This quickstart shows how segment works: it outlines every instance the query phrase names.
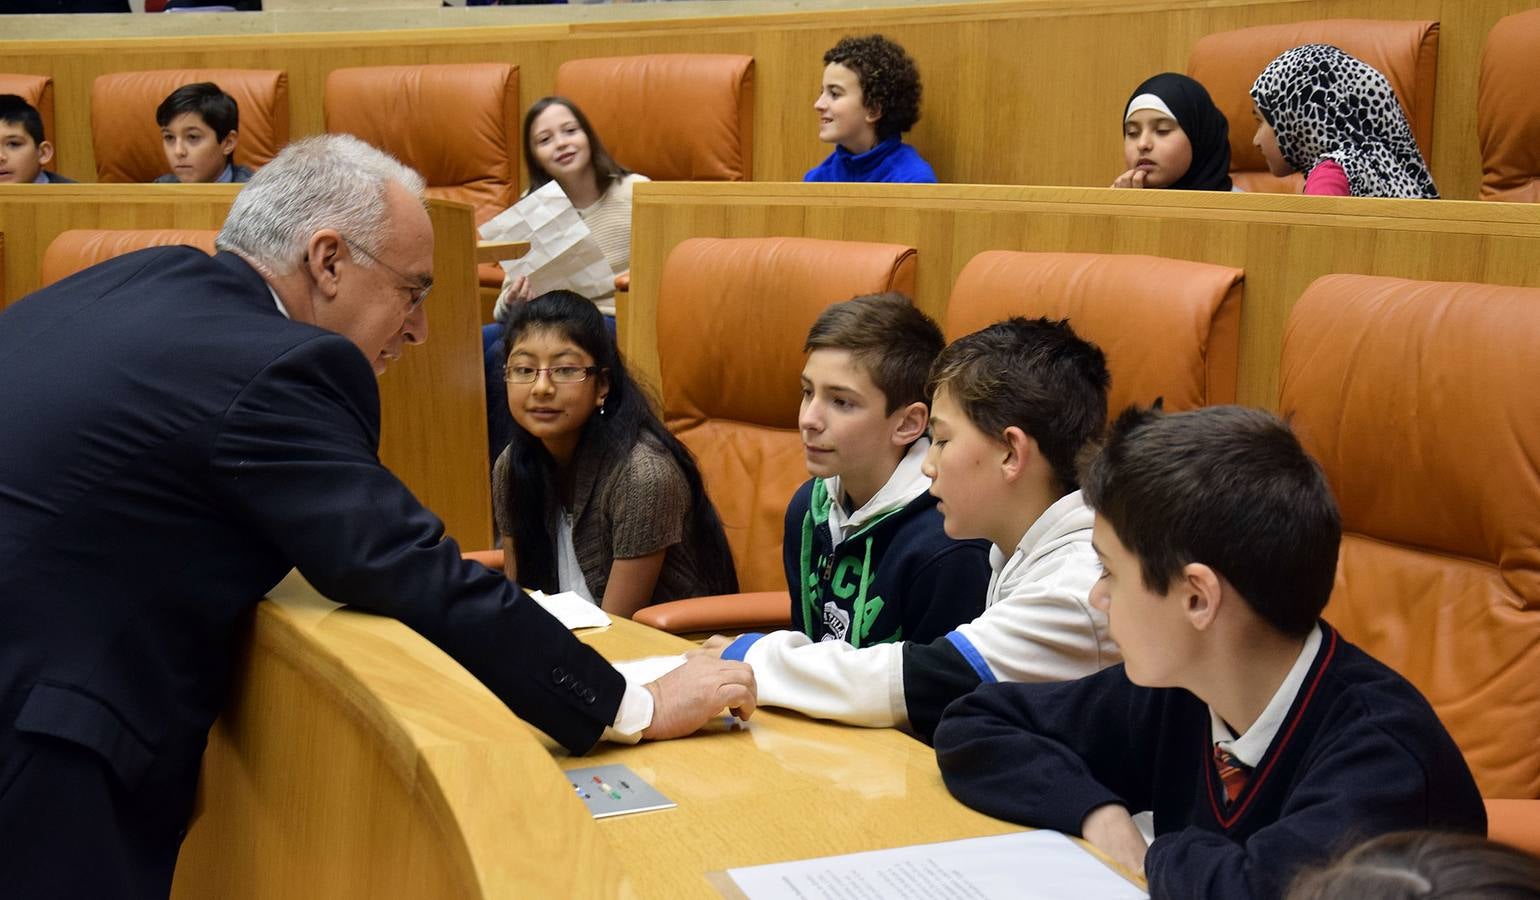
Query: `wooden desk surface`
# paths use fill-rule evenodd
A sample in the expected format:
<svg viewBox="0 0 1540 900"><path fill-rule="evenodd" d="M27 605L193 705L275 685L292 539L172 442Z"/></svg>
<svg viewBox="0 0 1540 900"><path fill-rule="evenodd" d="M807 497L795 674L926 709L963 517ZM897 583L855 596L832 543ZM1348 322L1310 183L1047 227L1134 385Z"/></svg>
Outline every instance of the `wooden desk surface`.
<svg viewBox="0 0 1540 900"><path fill-rule="evenodd" d="M969 810L948 795L928 747L894 730L844 727L774 710L759 710L744 728L718 722L692 738L630 746L602 745L585 757L573 758L519 719L456 662L394 619L337 607L294 574L260 604L229 705L210 735L201 781L202 809L182 849L173 897L261 900L274 897L319 896L349 900L547 897L717 898L705 875L729 868L1010 832L1017 828ZM678 804L678 808L594 821L560 776L561 769L623 762ZM580 637L612 660L678 653L689 643L627 620Z"/></svg>
<svg viewBox="0 0 1540 900"><path fill-rule="evenodd" d="M681 740L625 746L604 744L580 759L556 752L562 769L623 763L679 805L675 809L603 819L595 822L640 897L719 897L704 875L722 869L1010 832L1020 828L972 811L952 798L943 784L931 748L897 730L860 728L816 721L781 710L761 709L741 728L717 722L700 734ZM579 636L612 661L682 652L692 643L622 619L608 628Z"/></svg>

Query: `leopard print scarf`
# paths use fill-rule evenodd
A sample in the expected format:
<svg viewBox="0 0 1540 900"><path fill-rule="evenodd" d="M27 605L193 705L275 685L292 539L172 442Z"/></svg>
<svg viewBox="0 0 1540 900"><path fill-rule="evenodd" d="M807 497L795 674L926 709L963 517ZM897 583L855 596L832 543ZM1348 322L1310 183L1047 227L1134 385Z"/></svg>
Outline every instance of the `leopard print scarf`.
<svg viewBox="0 0 1540 900"><path fill-rule="evenodd" d="M1275 130L1281 155L1298 170L1306 173L1324 160L1333 160L1344 168L1353 196L1438 199L1438 193L1391 85L1379 71L1334 46L1313 43L1287 50L1271 62L1256 80L1249 92L1262 116Z"/></svg>

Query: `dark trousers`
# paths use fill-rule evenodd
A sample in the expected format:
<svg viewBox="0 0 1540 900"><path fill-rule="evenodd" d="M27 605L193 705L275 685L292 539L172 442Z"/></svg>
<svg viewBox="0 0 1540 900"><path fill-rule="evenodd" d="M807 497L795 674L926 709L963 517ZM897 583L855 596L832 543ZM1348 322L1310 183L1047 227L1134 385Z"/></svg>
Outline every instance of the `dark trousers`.
<svg viewBox="0 0 1540 900"><path fill-rule="evenodd" d="M175 799L186 791L172 791L170 797L151 786L125 792L101 756L81 746L53 738L15 732L7 726L0 733L0 895L31 900L90 898L167 898L186 819L186 803Z"/></svg>

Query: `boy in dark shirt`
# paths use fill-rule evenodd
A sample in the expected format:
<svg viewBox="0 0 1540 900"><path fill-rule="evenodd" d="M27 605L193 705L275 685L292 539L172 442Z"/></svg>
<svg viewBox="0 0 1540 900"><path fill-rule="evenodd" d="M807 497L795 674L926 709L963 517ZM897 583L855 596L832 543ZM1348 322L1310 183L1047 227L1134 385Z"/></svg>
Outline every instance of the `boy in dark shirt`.
<svg viewBox="0 0 1540 900"><path fill-rule="evenodd" d="M234 163L233 156L238 140L239 111L236 100L210 81L185 85L172 92L156 110L156 120L161 130L163 146L170 172L155 179L155 183L245 183L253 176L252 170Z"/></svg>
<svg viewBox="0 0 1540 900"><path fill-rule="evenodd" d="M44 170L54 157L54 147L45 138L42 120L38 111L20 96L12 94L0 94L0 183L31 184L74 183L72 179Z"/></svg>
<svg viewBox="0 0 1540 900"><path fill-rule="evenodd" d="M1174 415L1132 409L1122 415L1083 484L1096 515L1092 541L1105 570L1091 601L1105 611L1126 663L1072 683L985 686L949 707L936 733L937 758L949 789L968 805L1002 818L1083 836L1125 867L1147 875L1152 897L1278 897L1301 868L1325 861L1341 846L1376 834L1419 827L1485 834L1485 808L1464 759L1424 698L1404 679L1351 644L1318 618L1334 583L1341 520L1323 475L1285 425L1267 413L1236 407L1215 407ZM1155 839L1148 847L1129 814L1153 809Z"/></svg>

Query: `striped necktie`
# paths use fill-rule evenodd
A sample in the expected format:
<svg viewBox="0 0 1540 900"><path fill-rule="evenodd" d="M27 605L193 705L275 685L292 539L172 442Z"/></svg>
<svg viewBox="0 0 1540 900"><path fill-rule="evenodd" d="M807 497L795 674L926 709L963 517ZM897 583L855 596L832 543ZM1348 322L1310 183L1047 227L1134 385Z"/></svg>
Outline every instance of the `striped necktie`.
<svg viewBox="0 0 1540 900"><path fill-rule="evenodd" d="M1243 764L1239 759L1216 743L1214 749L1214 761L1225 791L1227 803L1232 803L1244 787L1251 772L1250 768Z"/></svg>

